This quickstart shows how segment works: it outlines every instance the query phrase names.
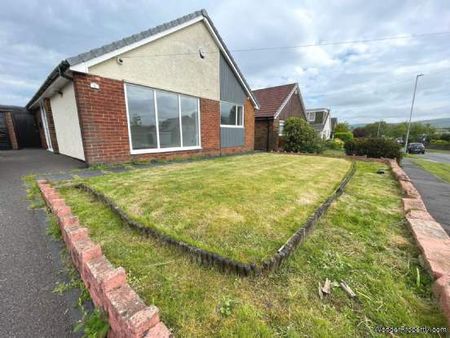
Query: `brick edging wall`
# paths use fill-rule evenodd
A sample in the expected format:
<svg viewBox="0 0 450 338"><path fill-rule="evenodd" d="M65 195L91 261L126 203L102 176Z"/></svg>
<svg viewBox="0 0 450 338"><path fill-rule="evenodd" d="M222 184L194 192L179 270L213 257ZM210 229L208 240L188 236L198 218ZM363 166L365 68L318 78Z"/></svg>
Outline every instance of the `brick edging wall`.
<svg viewBox="0 0 450 338"><path fill-rule="evenodd" d="M435 279L433 286L433 293L437 298L440 306L445 315L450 327L450 238L441 225L429 214L419 193L408 176L398 164L396 160L385 160L390 166L394 176L398 181L405 197L401 199L407 222L420 249L425 265Z"/></svg>
<svg viewBox="0 0 450 338"><path fill-rule="evenodd" d="M77 217L72 214L71 208L66 205L64 200L56 190L45 180L38 180L38 185L45 202L50 211L56 216L63 238L75 266L79 272L84 283L90 294L95 306L101 309L107 314L110 326L109 337L131 338L170 337L171 333L159 318L159 309L154 305L147 306L126 281L126 273L122 267L115 268L102 253L100 245L93 242L89 237L87 228L81 226Z"/></svg>
<svg viewBox="0 0 450 338"><path fill-rule="evenodd" d="M261 263L243 263L191 245L182 241L173 238L155 229L150 228L132 219L118 206L109 198L103 194L82 183L76 184L74 187L90 194L96 199L107 206L126 224L131 228L147 236L151 236L161 241L166 244L171 245L189 254L189 256L199 263L206 266L217 266L222 272L234 273L241 276L257 276L269 271L276 271L281 265L302 242L336 199L342 194L346 186L355 173L355 164L353 161L351 167L348 171L336 189L295 232L275 253Z"/></svg>

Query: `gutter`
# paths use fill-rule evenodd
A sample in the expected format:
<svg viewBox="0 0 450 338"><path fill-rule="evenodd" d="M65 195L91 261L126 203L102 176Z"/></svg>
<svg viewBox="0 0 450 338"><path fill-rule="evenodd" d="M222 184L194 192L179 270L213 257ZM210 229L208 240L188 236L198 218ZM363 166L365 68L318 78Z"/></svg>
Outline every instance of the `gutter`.
<svg viewBox="0 0 450 338"><path fill-rule="evenodd" d="M72 78L65 75L65 72L70 66L66 59L64 60L56 66L44 82L39 89L27 104L26 106L25 106L28 111L34 103L38 100L49 86L59 77L63 77L67 79L72 80Z"/></svg>

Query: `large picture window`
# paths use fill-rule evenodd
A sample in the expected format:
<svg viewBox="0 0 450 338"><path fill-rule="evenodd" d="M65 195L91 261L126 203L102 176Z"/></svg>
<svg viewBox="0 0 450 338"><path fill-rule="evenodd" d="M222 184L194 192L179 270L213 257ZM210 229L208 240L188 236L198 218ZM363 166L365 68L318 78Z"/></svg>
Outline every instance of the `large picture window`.
<svg viewBox="0 0 450 338"><path fill-rule="evenodd" d="M200 148L199 104L198 98L183 95L149 88L142 86L130 84L125 85L127 104L128 120L132 153L139 153L165 151L174 151L178 150Z"/></svg>
<svg viewBox="0 0 450 338"><path fill-rule="evenodd" d="M221 124L222 126L241 127L243 126L243 121L244 117L243 106L227 102L222 101L220 102Z"/></svg>

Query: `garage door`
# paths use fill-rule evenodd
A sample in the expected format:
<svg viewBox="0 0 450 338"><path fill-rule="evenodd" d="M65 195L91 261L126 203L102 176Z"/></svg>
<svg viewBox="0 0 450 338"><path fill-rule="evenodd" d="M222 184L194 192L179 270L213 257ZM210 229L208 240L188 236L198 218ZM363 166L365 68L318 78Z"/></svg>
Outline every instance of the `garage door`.
<svg viewBox="0 0 450 338"><path fill-rule="evenodd" d="M8 131L6 126L5 115L4 113L0 113L0 150L7 150L11 149L11 146Z"/></svg>

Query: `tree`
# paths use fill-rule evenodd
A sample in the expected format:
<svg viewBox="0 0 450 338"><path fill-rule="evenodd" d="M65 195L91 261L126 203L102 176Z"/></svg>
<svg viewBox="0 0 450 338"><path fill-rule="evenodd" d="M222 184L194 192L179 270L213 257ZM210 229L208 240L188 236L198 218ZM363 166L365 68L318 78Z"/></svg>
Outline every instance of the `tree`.
<svg viewBox="0 0 450 338"><path fill-rule="evenodd" d="M315 130L311 127L309 123L303 119L298 117L291 117L286 120L284 127L284 149L289 152L300 152L317 153L321 152L323 147L323 143L317 134Z"/></svg>
<svg viewBox="0 0 450 338"><path fill-rule="evenodd" d="M353 134L355 138L367 137L368 136L367 131L365 127L358 127L354 129L353 130Z"/></svg>
<svg viewBox="0 0 450 338"><path fill-rule="evenodd" d="M350 132L351 130L350 125L346 122L340 122L342 123L337 123L334 130L335 133L344 132Z"/></svg>

